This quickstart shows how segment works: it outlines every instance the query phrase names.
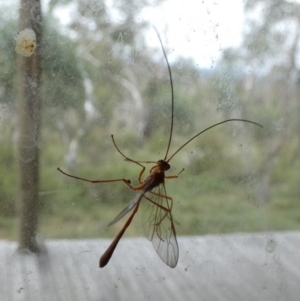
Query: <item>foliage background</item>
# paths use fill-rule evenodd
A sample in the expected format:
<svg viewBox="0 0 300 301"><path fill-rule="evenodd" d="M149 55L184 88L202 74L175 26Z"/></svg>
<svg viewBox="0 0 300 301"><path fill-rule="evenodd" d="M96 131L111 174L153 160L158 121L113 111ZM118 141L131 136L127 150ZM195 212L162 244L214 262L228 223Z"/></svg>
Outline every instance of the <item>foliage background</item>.
<svg viewBox="0 0 300 301"><path fill-rule="evenodd" d="M195 235L244 231L295 230L300 228L299 149L299 68L298 64L299 18L295 12L300 5L292 2L247 0L244 8L248 14L243 43L240 48L224 50L221 60L210 70L198 68L192 59L177 58L172 64L175 93L175 124L171 153L197 132L215 123L228 118L247 118L264 124L263 130L247 124L231 123L209 131L181 151L171 162L173 175L185 168L179 179L167 181L167 193L174 198L174 213L178 235ZM88 0L76 1L73 18L68 26L62 28L55 17L55 10L74 3L66 1L50 1L44 13L42 135L41 140L33 142L39 145L41 152L40 231L45 238L76 238L110 236L116 233L121 226L117 225L107 230L105 226L126 204L135 195L124 184L93 185L65 177L57 171L57 167L85 178L93 179L128 178L137 184L139 169L134 165L124 161L114 148L109 135L114 134L118 145L127 156L140 160L157 160L164 157L170 125L170 85L166 65L160 48L148 48L144 34L152 26L137 19L138 12L151 2L145 1L118 1L114 9L124 12L122 22L115 22L106 4ZM18 208L16 197L17 160L25 160L16 155L17 130L16 75L16 57L13 38L17 31L17 11L12 9L0 19L0 177L0 237L15 240L17 236ZM137 219L127 233L142 236L141 221ZM263 6L261 20L253 19L251 12ZM165 42L166 51L170 52Z"/></svg>

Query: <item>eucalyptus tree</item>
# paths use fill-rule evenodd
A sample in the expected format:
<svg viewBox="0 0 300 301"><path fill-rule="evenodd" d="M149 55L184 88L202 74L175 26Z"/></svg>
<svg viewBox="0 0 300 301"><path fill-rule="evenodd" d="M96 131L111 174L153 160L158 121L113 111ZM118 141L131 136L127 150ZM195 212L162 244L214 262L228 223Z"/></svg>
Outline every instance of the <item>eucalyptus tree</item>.
<svg viewBox="0 0 300 301"><path fill-rule="evenodd" d="M244 105L260 117L265 126L265 130L260 134L260 138L264 141L266 150L262 165L262 173L259 192L259 198L263 205L271 199L270 190L272 175L278 155L289 140L290 135L299 129L299 120L296 116L296 112L299 112L299 101L297 100L299 75L299 66L297 58L299 53L300 21L300 4L295 1L274 0L246 0L245 5L245 15L246 19L241 47L228 49L224 53L222 62L229 71L238 73L243 80L240 85L239 95L244 101ZM294 135L294 139L298 139L299 146L299 135Z"/></svg>

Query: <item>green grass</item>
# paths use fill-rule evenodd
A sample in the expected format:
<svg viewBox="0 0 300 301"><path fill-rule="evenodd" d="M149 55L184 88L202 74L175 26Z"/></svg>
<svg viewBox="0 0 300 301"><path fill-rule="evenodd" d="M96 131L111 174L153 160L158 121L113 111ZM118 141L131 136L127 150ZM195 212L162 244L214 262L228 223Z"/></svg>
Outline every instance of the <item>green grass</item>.
<svg viewBox="0 0 300 301"><path fill-rule="evenodd" d="M234 183L223 178L214 177L213 174L205 174L201 176L189 176L186 170L179 179L167 181L167 190L174 200L173 214L178 235L193 235L214 234L238 232L254 232L274 230L300 230L300 206L295 197L286 199L283 188L273 188L272 192L275 196L272 202L264 206L256 204L249 193L249 187L242 183ZM104 226L110 221L123 209L125 205L134 195L130 190L128 196L124 199L122 195L114 194L106 199L100 199L98 194L81 192L82 187L87 191L95 186L95 191L102 190L104 186L77 182L75 184L72 179L64 179L63 181L71 181L66 190L55 194L51 204L49 198L41 211L40 224L40 231L45 238L89 238L110 237L116 235L127 218L108 229ZM16 220L6 219L1 225L1 236L10 239L16 239ZM142 215L139 211L131 226L126 233L127 236L143 236ZM76 194L82 194L83 199L79 201L74 200ZM120 183L111 185L111 190L116 186L124 186ZM11 228L4 236L4 227ZM106 188L110 184L104 184ZM115 201L116 196L119 201Z"/></svg>
<svg viewBox="0 0 300 301"><path fill-rule="evenodd" d="M279 158L274 170L271 191L271 201L263 206L256 201L256 187L259 177L254 174L248 174L242 163L243 159L242 152L233 158L224 151L218 155L219 144L208 138L205 142L206 150L212 150L215 155L208 160L202 148L191 145L172 160L170 174L177 174L184 166L185 170L178 179L166 180L167 193L174 199L173 214L178 235L195 235L246 232L300 230L300 214L299 189L300 169L294 168L299 162L292 164L283 156ZM136 194L122 183L100 184L91 184L66 177L56 170L58 166L65 170L63 163L64 150L58 148L56 143L46 141L42 148L41 169L40 219L39 232L46 238L94 238L114 236L120 229L126 218L108 229L104 226L115 217ZM102 142L95 141L95 145L99 145L98 151L90 147L90 143L84 143L80 153L77 169L73 172L77 175L91 179L104 179L124 177L132 180L133 184L137 184L140 166L124 161L114 148L109 137ZM129 157L141 159L161 159L163 155L153 152L155 144L151 139L147 145L137 142L132 136L128 141L125 136L118 137L118 144ZM0 238L5 239L16 240L18 236L18 221L15 209L5 209L8 204L3 197L0 224ZM15 168L11 171L7 168L2 174L6 197L10 198L9 206L14 207L16 194L14 179ZM131 226L126 232L126 236L143 236L142 215L139 211ZM182 145L182 139L174 137L174 144ZM261 162L255 154L251 162ZM146 176L152 164L147 165ZM6 157L11 152L5 151ZM254 165L253 170L259 170Z"/></svg>

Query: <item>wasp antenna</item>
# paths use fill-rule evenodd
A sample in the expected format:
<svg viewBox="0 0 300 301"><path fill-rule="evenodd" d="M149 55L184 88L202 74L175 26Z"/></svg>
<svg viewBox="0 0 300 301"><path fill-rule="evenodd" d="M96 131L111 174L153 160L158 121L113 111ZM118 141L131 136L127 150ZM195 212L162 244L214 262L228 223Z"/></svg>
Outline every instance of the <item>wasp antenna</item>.
<svg viewBox="0 0 300 301"><path fill-rule="evenodd" d="M131 160L121 152L121 151L117 145L114 138L114 135L111 135L111 138L114 145L116 149L124 158L124 160L126 160L133 161Z"/></svg>
<svg viewBox="0 0 300 301"><path fill-rule="evenodd" d="M164 47L160 36L155 26L153 26L154 30L155 30L159 40L164 56L167 64L170 82L171 90L171 123L169 140L168 142L166 154L164 160L166 160L168 155L172 138L173 131L174 115L174 93L172 76L171 69L169 63Z"/></svg>
<svg viewBox="0 0 300 301"><path fill-rule="evenodd" d="M170 158L166 160L168 162L181 150L188 144L197 137L204 133L205 132L211 129L224 123L234 121L245 122L253 124L263 128L264 127L260 124L249 120L241 119L229 119L215 124L203 130L191 138L185 143L176 151L173 154Z"/></svg>

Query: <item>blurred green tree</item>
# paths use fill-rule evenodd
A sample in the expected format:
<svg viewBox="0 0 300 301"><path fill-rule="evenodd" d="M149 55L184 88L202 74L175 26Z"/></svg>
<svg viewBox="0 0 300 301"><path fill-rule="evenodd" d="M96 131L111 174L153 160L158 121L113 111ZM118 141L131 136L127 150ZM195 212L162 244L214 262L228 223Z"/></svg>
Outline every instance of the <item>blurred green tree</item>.
<svg viewBox="0 0 300 301"><path fill-rule="evenodd" d="M292 133L299 143L299 137L296 133L300 126L299 118L293 118L296 112L299 112L298 89L299 68L297 58L299 52L300 22L300 3L281 0L276 1L268 0L247 0L245 4L246 26L245 26L242 45L236 49L227 49L224 53L221 64L233 74L238 74L242 80L239 84L236 80L235 85L239 85L239 92L235 94L240 96L247 108L256 108L256 113L268 111L268 115L261 115L264 121L266 136L260 137L265 139L266 154L262 164L262 173L259 196L260 201L263 205L271 200L270 188L273 171L279 154Z"/></svg>

